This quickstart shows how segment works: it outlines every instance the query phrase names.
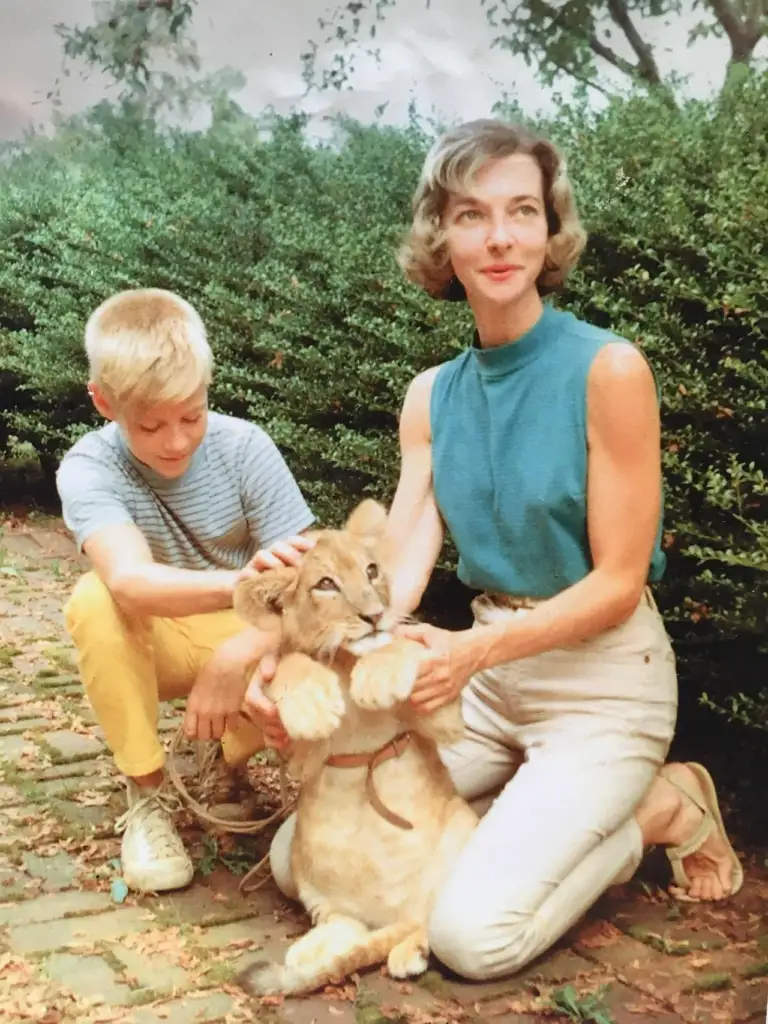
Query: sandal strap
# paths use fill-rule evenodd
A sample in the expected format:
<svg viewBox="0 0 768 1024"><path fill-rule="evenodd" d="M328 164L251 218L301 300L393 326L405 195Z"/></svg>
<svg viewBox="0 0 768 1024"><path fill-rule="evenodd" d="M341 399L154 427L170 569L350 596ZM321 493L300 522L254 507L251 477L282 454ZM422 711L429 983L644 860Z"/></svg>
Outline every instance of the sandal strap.
<svg viewBox="0 0 768 1024"><path fill-rule="evenodd" d="M681 860L699 851L712 832L715 823L710 813L705 811L704 816L698 827L691 837L678 846L666 848L671 860L673 858Z"/></svg>

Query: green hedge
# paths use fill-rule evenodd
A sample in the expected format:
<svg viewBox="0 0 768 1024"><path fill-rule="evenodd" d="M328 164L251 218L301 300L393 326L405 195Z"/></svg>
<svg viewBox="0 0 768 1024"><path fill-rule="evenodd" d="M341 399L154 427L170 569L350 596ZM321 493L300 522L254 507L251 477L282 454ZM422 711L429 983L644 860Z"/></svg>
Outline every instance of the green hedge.
<svg viewBox="0 0 768 1024"><path fill-rule="evenodd" d="M322 521L336 522L362 494L391 498L398 469L395 420L407 383L417 371L455 354L468 341L470 326L465 306L433 302L401 278L393 253L409 215L410 198L429 139L418 126L397 130L346 123L334 145L312 148L305 143L301 118L255 122L233 111L220 114L206 132L167 134L104 107L61 127L55 138L5 153L0 212L0 443L31 442L49 468L73 439L95 422L84 393L83 325L100 299L121 288L152 285L174 289L196 303L208 326L218 365L212 404L262 423L280 445ZM565 148L592 241L560 304L643 345L662 386L669 573L659 595L679 649L686 699L709 700L727 720L768 727L765 645L768 554L765 477L768 298L768 78L754 73L733 84L717 102L685 104L677 113L644 97L616 103L600 115L564 108L548 128ZM443 575L431 592L432 611L448 617Z"/></svg>

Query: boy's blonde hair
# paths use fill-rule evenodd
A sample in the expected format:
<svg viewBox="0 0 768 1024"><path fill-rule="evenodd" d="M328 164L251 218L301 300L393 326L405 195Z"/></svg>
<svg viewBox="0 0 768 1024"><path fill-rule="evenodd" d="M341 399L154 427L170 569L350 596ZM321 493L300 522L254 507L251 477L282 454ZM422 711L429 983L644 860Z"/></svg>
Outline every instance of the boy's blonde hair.
<svg viewBox="0 0 768 1024"><path fill-rule="evenodd" d="M539 293L543 295L561 289L569 270L576 264L586 242L586 234L580 223L572 187L566 171L564 159L552 143L524 127L493 119L481 119L460 125L439 138L428 153L413 199L413 224L397 257L407 277L437 298L465 298L463 287L454 280L442 226L442 221L450 195L460 193L482 167L491 161L515 154L529 155L536 161L541 171L549 238L545 263L537 282Z"/></svg>
<svg viewBox="0 0 768 1024"><path fill-rule="evenodd" d="M105 301L91 315L86 326L85 341L91 379L109 400L120 406L137 406L186 400L201 387L208 387L211 378L213 359L202 320L192 305L172 292L160 289L133 289L118 293Z"/></svg>

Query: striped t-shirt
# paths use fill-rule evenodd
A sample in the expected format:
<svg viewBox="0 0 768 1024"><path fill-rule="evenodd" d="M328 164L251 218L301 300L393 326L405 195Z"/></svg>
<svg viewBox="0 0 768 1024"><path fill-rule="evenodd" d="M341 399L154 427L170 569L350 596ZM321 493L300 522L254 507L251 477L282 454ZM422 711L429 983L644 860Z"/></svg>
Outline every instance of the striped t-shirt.
<svg viewBox="0 0 768 1024"><path fill-rule="evenodd" d="M166 479L139 461L131 454L117 425L112 423L81 438L64 456L56 477L66 525L73 533L80 549L93 532L114 524L133 523L146 538L156 562L183 569L242 569L255 551L305 529L315 520L274 441L259 427L238 418L210 413L207 432L187 471L177 479Z"/></svg>

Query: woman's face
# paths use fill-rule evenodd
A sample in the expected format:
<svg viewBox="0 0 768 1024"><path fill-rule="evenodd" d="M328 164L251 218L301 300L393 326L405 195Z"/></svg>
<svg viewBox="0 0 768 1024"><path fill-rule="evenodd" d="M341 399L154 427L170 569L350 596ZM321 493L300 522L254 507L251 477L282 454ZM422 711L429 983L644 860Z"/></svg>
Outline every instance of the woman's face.
<svg viewBox="0 0 768 1024"><path fill-rule="evenodd" d="M464 192L450 196L443 219L443 223L450 260L455 274L464 287L470 304L510 306L536 290L536 282L543 267L547 248L548 232L541 171L535 159L529 155L515 154L490 161L479 170Z"/></svg>

